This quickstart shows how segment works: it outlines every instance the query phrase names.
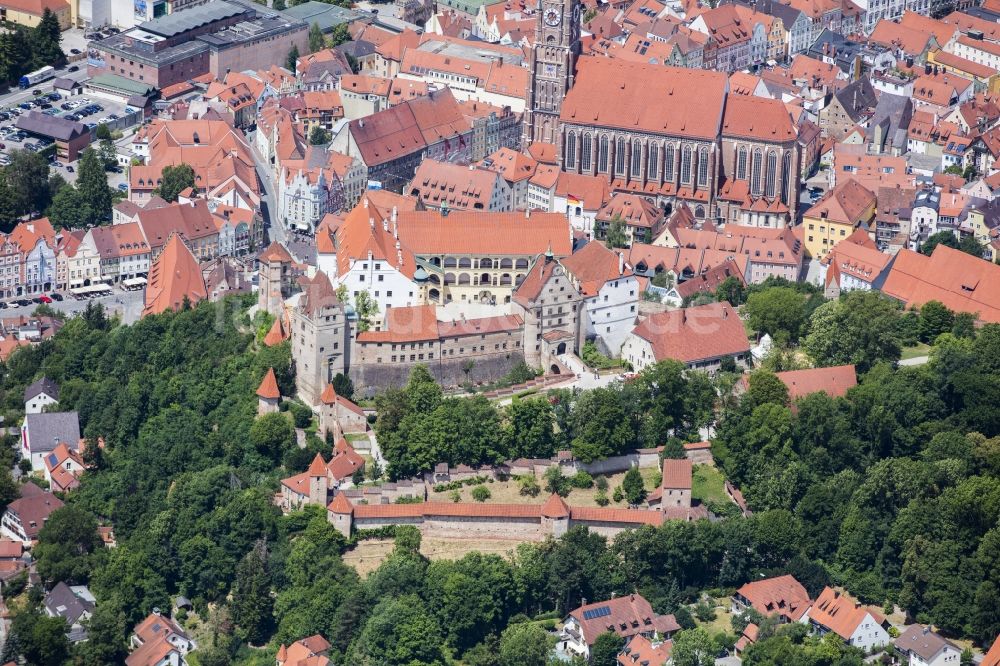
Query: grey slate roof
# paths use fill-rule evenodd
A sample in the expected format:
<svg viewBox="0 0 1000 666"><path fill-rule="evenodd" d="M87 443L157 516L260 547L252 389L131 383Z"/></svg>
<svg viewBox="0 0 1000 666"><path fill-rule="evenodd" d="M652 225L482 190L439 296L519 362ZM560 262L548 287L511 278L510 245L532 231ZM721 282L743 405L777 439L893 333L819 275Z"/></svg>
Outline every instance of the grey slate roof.
<svg viewBox="0 0 1000 666"><path fill-rule="evenodd" d="M45 595L43 603L50 615L65 618L69 627L78 622L83 614L88 612L92 613L95 608L93 604L75 595L68 585L60 581L52 590Z"/></svg>
<svg viewBox="0 0 1000 666"><path fill-rule="evenodd" d="M32 453L47 452L54 450L60 442L66 443L72 450L78 450L80 437L79 420L77 411L70 412L54 412L26 415L25 420L28 432Z"/></svg>
<svg viewBox="0 0 1000 666"><path fill-rule="evenodd" d="M59 385L53 380L46 377L42 377L31 384L25 389L24 400L26 402L43 393L58 401L59 393Z"/></svg>
<svg viewBox="0 0 1000 666"><path fill-rule="evenodd" d="M962 652L956 645L945 639L925 626L914 623L895 640L896 647L902 651L915 653L926 662L930 661L946 648L950 647L957 654Z"/></svg>
<svg viewBox="0 0 1000 666"><path fill-rule="evenodd" d="M143 23L136 27L141 30L165 37L172 37L211 23L228 18L234 17L249 12L248 8L241 5L220 0L215 0L209 3L162 16Z"/></svg>
<svg viewBox="0 0 1000 666"><path fill-rule="evenodd" d="M55 117L34 111L30 111L19 117L16 124L17 129L63 141L68 141L90 133L84 124L71 121L61 117Z"/></svg>

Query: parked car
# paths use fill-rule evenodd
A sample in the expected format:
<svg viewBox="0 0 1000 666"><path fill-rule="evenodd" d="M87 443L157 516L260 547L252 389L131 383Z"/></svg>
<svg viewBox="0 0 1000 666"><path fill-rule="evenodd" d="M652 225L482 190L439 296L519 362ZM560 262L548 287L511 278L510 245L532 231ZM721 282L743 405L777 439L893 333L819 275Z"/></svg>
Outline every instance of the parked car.
<svg viewBox="0 0 1000 666"><path fill-rule="evenodd" d="M67 68L68 73L69 72L75 72L79 71L79 66L75 65L72 65Z"/></svg>
<svg viewBox="0 0 1000 666"><path fill-rule="evenodd" d="M75 170L75 169L72 165L68 165L66 168L67 172L73 173Z"/></svg>
<svg viewBox="0 0 1000 666"><path fill-rule="evenodd" d="M0 309L6 309L8 306L6 302L4 302L0 301Z"/></svg>
<svg viewBox="0 0 1000 666"><path fill-rule="evenodd" d="M48 99L52 101L57 101L62 99L60 93L53 91L47 95Z"/></svg>
<svg viewBox="0 0 1000 666"><path fill-rule="evenodd" d="M64 297L60 294L55 292L50 295L50 296L52 300L57 301L62 301Z"/></svg>
<svg viewBox="0 0 1000 666"><path fill-rule="evenodd" d="M51 103L44 103L40 105L40 108L45 109L52 109L53 107Z"/></svg>
<svg viewBox="0 0 1000 666"><path fill-rule="evenodd" d="M38 302L42 303L49 304L53 302L52 298L44 294L35 299Z"/></svg>
<svg viewBox="0 0 1000 666"><path fill-rule="evenodd" d="M82 52L79 49L73 48L69 50L72 55L78 55Z"/></svg>
<svg viewBox="0 0 1000 666"><path fill-rule="evenodd" d="M30 104L26 102L18 105L18 107L25 110L29 110L33 108L33 105Z"/></svg>
<svg viewBox="0 0 1000 666"><path fill-rule="evenodd" d="M126 192L128 191L128 184L124 183L120 183L117 187L119 191Z"/></svg>
<svg viewBox="0 0 1000 666"><path fill-rule="evenodd" d="M34 89L32 92L33 95L38 96L44 94L42 93L44 92L39 89Z"/></svg>

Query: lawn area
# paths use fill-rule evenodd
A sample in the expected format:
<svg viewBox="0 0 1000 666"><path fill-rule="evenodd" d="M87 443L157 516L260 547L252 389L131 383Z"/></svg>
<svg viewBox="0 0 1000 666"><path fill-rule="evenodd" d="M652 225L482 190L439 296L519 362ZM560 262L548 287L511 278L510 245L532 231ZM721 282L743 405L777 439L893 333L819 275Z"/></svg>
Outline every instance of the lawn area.
<svg viewBox="0 0 1000 666"><path fill-rule="evenodd" d="M923 343L919 343L916 345L911 347L907 347L902 350L901 360L906 360L923 356L927 356L931 350L931 346Z"/></svg>
<svg viewBox="0 0 1000 666"><path fill-rule="evenodd" d="M711 502L726 503L732 502L724 488L724 478L721 472L714 466L702 464L693 466L692 496L706 504Z"/></svg>
<svg viewBox="0 0 1000 666"><path fill-rule="evenodd" d="M731 622L730 603L730 598L720 598L715 600L716 604L716 619L710 622L703 622L695 617L695 621L698 627L704 628L711 636L721 633L734 634Z"/></svg>
<svg viewBox="0 0 1000 666"><path fill-rule="evenodd" d="M366 433L345 433L344 438L349 442L366 442L366 443L370 441L369 435Z"/></svg>
<svg viewBox="0 0 1000 666"><path fill-rule="evenodd" d="M471 552L475 552L505 556L516 549L521 540L513 539L486 539L472 538L466 539L439 537L422 535L420 552L431 560L456 560ZM394 543L392 539L362 541L355 548L343 554L343 561L357 570L360 576L365 577L373 571L387 558L394 548Z"/></svg>
<svg viewBox="0 0 1000 666"><path fill-rule="evenodd" d="M520 495L520 485L515 477L507 481L496 481L483 484L492 494L486 503L515 504L543 504L550 496L544 490L544 481L540 480L541 492L535 497ZM597 490L596 485L586 489L573 488L565 500L568 504L578 506L598 506L595 500ZM653 481L659 476L658 468L639 468L648 492L654 489ZM607 497L611 499L614 489L622 483L625 472L605 476L608 482ZM452 491L436 492L432 488L429 494L429 501L452 502ZM463 486L460 491L461 502L473 502L471 493L473 486ZM623 501L619 503L611 502L608 507L626 508L627 503Z"/></svg>

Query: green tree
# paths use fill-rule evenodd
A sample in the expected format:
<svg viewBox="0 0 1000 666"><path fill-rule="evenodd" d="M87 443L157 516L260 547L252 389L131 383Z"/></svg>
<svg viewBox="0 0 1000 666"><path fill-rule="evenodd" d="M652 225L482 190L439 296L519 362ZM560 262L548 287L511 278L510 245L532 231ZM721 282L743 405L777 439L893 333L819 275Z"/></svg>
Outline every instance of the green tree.
<svg viewBox="0 0 1000 666"><path fill-rule="evenodd" d="M622 248L627 247L628 243L625 224L621 217L616 214L611 218L606 234L606 243L609 248Z"/></svg>
<svg viewBox="0 0 1000 666"><path fill-rule="evenodd" d="M261 540L245 555L236 568L231 604L232 618L244 638L252 644L260 644L266 641L269 636L273 620L272 613L273 601L271 597L271 577L268 570L266 544Z"/></svg>
<svg viewBox="0 0 1000 666"><path fill-rule="evenodd" d="M61 581L71 585L85 583L98 561L97 555L103 555L104 550L103 543L97 531L97 520L88 512L76 505L67 505L58 509L51 514L39 534L39 543L34 549L38 570L43 579L52 583Z"/></svg>
<svg viewBox="0 0 1000 666"><path fill-rule="evenodd" d="M943 333L952 331L955 321L955 314L939 301L929 301L920 308L919 333L921 341L928 343L932 343Z"/></svg>
<svg viewBox="0 0 1000 666"><path fill-rule="evenodd" d="M292 447L295 441L295 433L291 423L285 414L278 412L258 416L250 428L249 437L249 442L257 453L264 458L275 463L280 460L285 451Z"/></svg>
<svg viewBox="0 0 1000 666"><path fill-rule="evenodd" d="M52 200L47 212L50 222L58 227L70 229L84 227L93 216L76 187L69 185L59 190Z"/></svg>
<svg viewBox="0 0 1000 666"><path fill-rule="evenodd" d="M545 483L544 487L546 492L565 496L569 494L571 487L569 480L562 472L562 469L557 465L550 465L543 475L543 479Z"/></svg>
<svg viewBox="0 0 1000 666"><path fill-rule="evenodd" d="M272 0L272 9L281 11L286 9L286 4L285 0Z"/></svg>
<svg viewBox="0 0 1000 666"><path fill-rule="evenodd" d="M409 666L413 664L425 664L431 666L439 666L445 663L441 648L443 642L441 630L433 614L428 611L423 601L416 595L410 594L382 600L373 610L355 644L355 656L347 663L366 664L384 664L388 666Z"/></svg>
<svg viewBox="0 0 1000 666"><path fill-rule="evenodd" d="M974 236L970 234L962 237L958 244L958 249L961 251L978 258L983 258L983 254L985 250L985 246L977 240Z"/></svg>
<svg viewBox="0 0 1000 666"><path fill-rule="evenodd" d="M356 295L354 299L354 307L358 320L358 330L362 332L370 330L372 323L372 319L379 311L379 306L377 301L373 298L367 290L361 290Z"/></svg>
<svg viewBox="0 0 1000 666"><path fill-rule="evenodd" d="M334 27L330 34L330 40L331 46L335 47L345 43L351 40L351 35L348 27L348 23L342 23L335 26Z"/></svg>
<svg viewBox="0 0 1000 666"><path fill-rule="evenodd" d="M721 282L716 290L716 300L721 302L725 301L734 306L742 305L746 301L747 291L745 283L739 278L731 275Z"/></svg>
<svg viewBox="0 0 1000 666"><path fill-rule="evenodd" d="M958 249L958 241L953 232L945 230L934 233L929 236L920 247L920 251L925 255L930 256L939 244Z"/></svg>
<svg viewBox="0 0 1000 666"><path fill-rule="evenodd" d="M552 406L548 401L542 398L519 398L515 396L506 411L503 429L503 435L508 457L543 458L551 457L555 452L554 416Z"/></svg>
<svg viewBox="0 0 1000 666"><path fill-rule="evenodd" d="M293 45L286 56L285 66L287 70L293 73L297 71L297 62L300 57L300 53L297 45Z"/></svg>
<svg viewBox="0 0 1000 666"><path fill-rule="evenodd" d="M308 36L309 49L311 53L315 53L325 48L325 38L319 24L314 22L310 28Z"/></svg>
<svg viewBox="0 0 1000 666"><path fill-rule="evenodd" d="M641 474L638 467L630 467L623 478L622 487L624 495L629 504L636 506L640 504L645 500L646 494Z"/></svg>
<svg viewBox="0 0 1000 666"><path fill-rule="evenodd" d="M60 47L62 32L57 16L50 9L45 8L38 24L31 31L31 41L35 66L40 67L50 65L59 67L65 60L65 56Z"/></svg>
<svg viewBox="0 0 1000 666"><path fill-rule="evenodd" d="M575 456L583 462L592 462L624 451L634 439L627 415L621 403L619 394L613 388L597 388L582 394L576 401L571 414L572 434L571 448Z"/></svg>
<svg viewBox="0 0 1000 666"><path fill-rule="evenodd" d="M84 666L102 666L106 664L123 663L127 653L127 639L130 629L126 622L124 613L109 603L99 603L88 620L84 622L89 640L78 645L77 652Z"/></svg>
<svg viewBox="0 0 1000 666"><path fill-rule="evenodd" d="M591 666L618 666L618 654L624 645L623 639L613 632L605 632L598 635L590 649L590 662Z"/></svg>
<svg viewBox="0 0 1000 666"><path fill-rule="evenodd" d="M678 631L673 640L672 659L674 666L710 666L714 664L719 647L708 633L702 628Z"/></svg>
<svg viewBox="0 0 1000 666"><path fill-rule="evenodd" d="M500 642L500 661L503 666L545 666L548 662L548 657L555 644L555 639L547 633L536 623L511 624L501 635Z"/></svg>
<svg viewBox="0 0 1000 666"><path fill-rule="evenodd" d="M806 322L804 307L805 303L804 297L794 289L789 287L774 287L749 294L744 307L750 326L759 333L767 333L777 341L797 341Z"/></svg>
<svg viewBox="0 0 1000 666"><path fill-rule="evenodd" d="M803 340L803 346L818 366L825 366L852 363L858 366L858 372L865 372L875 364L884 361L894 362L899 359L901 351L900 330L900 310L896 303L874 291L852 291L837 301L833 301L820 306L811 317L808 336Z"/></svg>
<svg viewBox="0 0 1000 666"><path fill-rule="evenodd" d="M195 184L195 176L193 168L189 165L183 163L178 165L169 165L165 167L162 172L160 184L155 193L166 201L173 202L177 201L179 193L189 188L194 188Z"/></svg>
<svg viewBox="0 0 1000 666"><path fill-rule="evenodd" d="M60 617L49 617L36 606L31 606L20 611L14 616L8 640L30 666L46 666L54 664L63 664L69 656L69 644L66 634L66 621Z"/></svg>
<svg viewBox="0 0 1000 666"><path fill-rule="evenodd" d="M104 162L92 148L87 148L80 157L76 187L89 219L86 219L85 224L97 224L104 220L110 219L113 202L113 193L108 185L107 174Z"/></svg>
<svg viewBox="0 0 1000 666"><path fill-rule="evenodd" d="M4 175L11 190L14 213L18 216L43 212L48 206L48 190L49 166L46 158L39 154L25 150L18 149L10 151L10 163L4 170Z"/></svg>
<svg viewBox="0 0 1000 666"><path fill-rule="evenodd" d="M471 490L471 495L474 500L478 502L484 502L491 497L491 491L484 485L477 485Z"/></svg>
<svg viewBox="0 0 1000 666"><path fill-rule="evenodd" d="M331 140L331 136L330 132L318 124L312 126L309 133L309 140L311 145L323 145L328 144Z"/></svg>

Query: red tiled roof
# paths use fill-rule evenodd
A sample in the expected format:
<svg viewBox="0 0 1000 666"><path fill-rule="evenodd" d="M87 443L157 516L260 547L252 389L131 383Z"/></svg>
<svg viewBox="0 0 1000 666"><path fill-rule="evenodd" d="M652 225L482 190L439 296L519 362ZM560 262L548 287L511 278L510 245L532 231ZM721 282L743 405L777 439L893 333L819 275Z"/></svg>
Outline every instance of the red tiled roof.
<svg viewBox="0 0 1000 666"><path fill-rule="evenodd" d="M743 324L733 307L727 301L654 314L635 327L633 333L650 343L656 360L673 359L687 363L723 357L731 355L748 353L750 346Z"/></svg>
<svg viewBox="0 0 1000 666"><path fill-rule="evenodd" d="M619 666L665 666L670 659L672 651L672 641L668 640L654 645L648 638L638 633L630 639L623 649L622 653L618 655L617 660Z"/></svg>
<svg viewBox="0 0 1000 666"><path fill-rule="evenodd" d="M292 263L292 257L284 246L276 241L272 241L266 249L258 256L258 260L262 262Z"/></svg>
<svg viewBox="0 0 1000 666"><path fill-rule="evenodd" d="M1000 323L1000 266L941 244L936 247L931 257L905 249L900 250L894 258L881 290L885 294L903 302L907 307L920 306L932 300L937 300L954 311L978 313L980 320L989 323Z"/></svg>
<svg viewBox="0 0 1000 666"><path fill-rule="evenodd" d="M183 304L185 297L193 305L207 297L207 289L198 262L178 234L172 234L163 250L151 268L149 274L143 315L158 314L168 310L176 310Z"/></svg>
<svg viewBox="0 0 1000 666"><path fill-rule="evenodd" d="M778 100L753 96L730 95L727 100L722 126L722 135L772 142L785 142L794 140L797 134L790 115L782 102Z"/></svg>
<svg viewBox="0 0 1000 666"><path fill-rule="evenodd" d="M986 654L980 666L1000 666L1000 635L994 640L990 649Z"/></svg>
<svg viewBox="0 0 1000 666"><path fill-rule="evenodd" d="M615 127L635 131L714 140L718 133L723 113L727 78L725 74L712 71L640 64L599 57L582 57L578 59L576 80L562 103L560 118L563 123ZM690 104L689 100L696 98L699 104Z"/></svg>
<svg viewBox="0 0 1000 666"><path fill-rule="evenodd" d="M862 606L845 594L838 592L827 586L809 609L809 619L835 633L845 640L849 640L860 623L864 620L869 613L878 624L884 622L884 618L875 610Z"/></svg>
<svg viewBox="0 0 1000 666"><path fill-rule="evenodd" d="M670 634L680 629L673 615L659 615L654 612L650 603L643 597L637 594L628 595L584 605L573 610L568 614L580 625L584 640L587 645L592 645L600 634L611 631L625 638L642 633L658 632L662 634Z"/></svg>
<svg viewBox="0 0 1000 666"><path fill-rule="evenodd" d="M570 514L570 508L562 498L554 492L545 503L541 506L541 516L551 518L569 518Z"/></svg>
<svg viewBox="0 0 1000 666"><path fill-rule="evenodd" d="M780 615L792 622L797 622L809 606L810 599L804 587L792 575L785 575L747 583L740 588L736 594L747 600L754 609L765 616Z"/></svg>
<svg viewBox="0 0 1000 666"><path fill-rule="evenodd" d="M692 460L685 459L665 459L663 462L662 479L661 488L684 489L690 490L692 488L693 468Z"/></svg>
<svg viewBox="0 0 1000 666"><path fill-rule="evenodd" d="M848 178L840 181L834 189L829 192L803 215L807 218L823 219L838 223L854 225L861 221L866 211L870 210L875 202L875 195L852 178Z"/></svg>
<svg viewBox="0 0 1000 666"><path fill-rule="evenodd" d="M584 247L568 257L562 259L560 263L576 282L581 293L587 296L593 296L597 294L607 281L632 276L631 266L626 265L620 251L613 251L600 242L589 242Z"/></svg>
<svg viewBox="0 0 1000 666"><path fill-rule="evenodd" d="M280 399L280 392L277 385L276 378L273 368L269 368L260 385L256 393L260 397L267 399Z"/></svg>
<svg viewBox="0 0 1000 666"><path fill-rule="evenodd" d="M355 512L355 508L351 502L346 497L343 492L338 492L331 503L327 507L330 512L337 514L352 514ZM412 506L410 505L387 505L390 506Z"/></svg>
<svg viewBox="0 0 1000 666"><path fill-rule="evenodd" d="M776 373L776 376L788 387L789 397L793 401L801 397L820 391L824 392L831 397L843 397L849 389L857 385L857 378L854 364L829 367L787 371Z"/></svg>

